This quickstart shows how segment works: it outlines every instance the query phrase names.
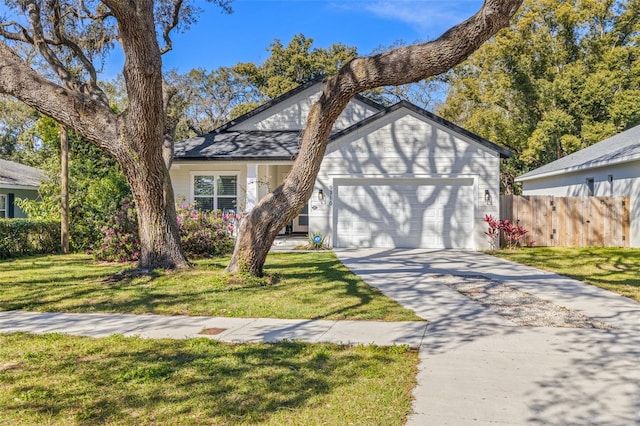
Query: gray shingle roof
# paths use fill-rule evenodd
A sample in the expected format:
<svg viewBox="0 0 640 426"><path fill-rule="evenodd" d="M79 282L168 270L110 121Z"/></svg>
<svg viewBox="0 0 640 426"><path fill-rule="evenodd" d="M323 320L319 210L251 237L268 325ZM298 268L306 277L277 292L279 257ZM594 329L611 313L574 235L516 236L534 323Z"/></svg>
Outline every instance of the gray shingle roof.
<svg viewBox="0 0 640 426"><path fill-rule="evenodd" d="M46 180L46 175L42 170L7 160L0 159L0 187L7 186L23 186L38 187L42 181Z"/></svg>
<svg viewBox="0 0 640 426"><path fill-rule="evenodd" d="M603 141L552 162L527 173L516 178L516 181L525 181L537 178L556 175L598 167L638 160L640 160L640 126L636 126Z"/></svg>
<svg viewBox="0 0 640 426"><path fill-rule="evenodd" d="M207 134L176 143L175 148L174 158L180 160L292 160L297 153L300 136L300 131L233 131L219 132L214 131Z"/></svg>
<svg viewBox="0 0 640 426"><path fill-rule="evenodd" d="M174 159L180 160L293 160L298 153L301 131L229 131L223 127L206 134L175 143ZM436 115L405 101L401 101L331 136L328 142L332 142L388 114L401 108L406 108L423 116L498 153L501 158L508 158L512 156L511 152Z"/></svg>

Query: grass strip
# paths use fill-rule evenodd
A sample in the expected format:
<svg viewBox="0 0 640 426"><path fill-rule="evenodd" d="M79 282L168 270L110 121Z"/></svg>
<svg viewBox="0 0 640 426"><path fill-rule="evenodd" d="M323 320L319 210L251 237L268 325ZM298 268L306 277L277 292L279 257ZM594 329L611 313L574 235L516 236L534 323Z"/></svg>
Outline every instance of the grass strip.
<svg viewBox="0 0 640 426"><path fill-rule="evenodd" d="M261 317L292 319L305 319L407 321L421 319L361 280L344 266L331 251L305 253L274 253L269 255L265 268L266 278L231 276L223 271L230 257L197 260L193 269L170 272L159 270L145 276L126 273L133 265L97 263L85 255L42 256L0 261L0 310L19 310L61 312L109 312L138 314L197 315L256 318Z"/></svg>
<svg viewBox="0 0 640 426"><path fill-rule="evenodd" d="M99 424L122 425L219 425L223 424L246 425L336 425L341 424L402 425L411 409L411 392L414 386L418 360L417 352L404 346L388 347L364 346L350 347L328 344L293 343L232 345L203 338L187 340L146 340L134 337L114 336L102 339L66 336L59 334L33 335L16 333L0 335L0 424L94 425Z"/></svg>
<svg viewBox="0 0 640 426"><path fill-rule="evenodd" d="M618 248L570 248L548 247L536 247L514 250L501 250L490 253L496 256L567 276L630 298L640 302L640 253L640 249Z"/></svg>

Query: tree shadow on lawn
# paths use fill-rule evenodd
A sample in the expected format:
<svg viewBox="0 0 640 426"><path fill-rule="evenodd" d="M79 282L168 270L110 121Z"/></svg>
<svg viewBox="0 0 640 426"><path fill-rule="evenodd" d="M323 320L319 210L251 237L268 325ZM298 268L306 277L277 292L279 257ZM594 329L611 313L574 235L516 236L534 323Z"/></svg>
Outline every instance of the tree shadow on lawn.
<svg viewBox="0 0 640 426"><path fill-rule="evenodd" d="M7 387L9 405L4 408L9 418L26 420L37 414L45 414L55 420L73 418L79 425L115 422L126 424L186 424L224 424L251 423L264 421L280 410L295 410L307 404L310 399L331 393L349 384L364 371L377 371L381 375L386 364L394 361L381 352L369 353L355 351L331 345L315 345L293 342L274 344L229 345L206 339L195 339L178 343L164 340L152 341L118 336L80 344L81 352L64 350L65 341L58 335L32 336L16 334L5 338L38 340L37 345L53 354L44 358L27 353L20 368L0 374L0 383ZM40 374L42 380L19 384L26 379L37 379ZM332 356L329 348L337 348L338 356Z"/></svg>
<svg viewBox="0 0 640 426"><path fill-rule="evenodd" d="M339 298L355 298L359 301L338 309L329 311L322 315L313 319L319 319L344 314L352 313L359 308L369 305L375 296L383 296L379 290L369 286L352 273L336 258L329 260L308 260L304 259L297 259L295 263L287 264L267 265L266 271L274 270L281 274L283 281L293 280L300 281L308 280L310 275L322 274L324 285L315 289L315 293L330 293L332 297ZM302 270L305 272L293 272L288 270L291 269ZM327 282L335 282L335 285L326 285Z"/></svg>
<svg viewBox="0 0 640 426"><path fill-rule="evenodd" d="M355 276L335 256L319 256L314 253L289 253L269 257L265 270L268 276L264 278L234 277L222 273L227 258L217 258L198 261L194 269L174 272L153 271L148 274L140 274L138 270L122 265L95 265L88 258L73 259L74 268L69 272L52 268L65 265L64 258L55 258L51 261L36 258L40 270L37 278L14 283L0 284L3 293L0 297L0 310L16 310L84 312L151 313L173 315L228 315L228 309L239 310L243 316L256 316L252 312L262 299L289 297L294 316L298 306L314 319L329 318L356 318L367 319L386 315L385 310L398 309L391 300L385 301L378 290L368 286ZM238 300L247 300L246 306L238 304ZM101 272L91 271L94 266Z"/></svg>

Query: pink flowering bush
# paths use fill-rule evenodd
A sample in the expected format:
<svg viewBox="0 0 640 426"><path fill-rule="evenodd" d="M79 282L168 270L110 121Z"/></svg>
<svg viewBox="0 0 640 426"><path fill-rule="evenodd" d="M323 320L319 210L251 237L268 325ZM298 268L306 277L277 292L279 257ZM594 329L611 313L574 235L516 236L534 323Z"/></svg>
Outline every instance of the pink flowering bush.
<svg viewBox="0 0 640 426"><path fill-rule="evenodd" d="M187 256L192 257L203 257L214 256L228 253L232 251L235 243L234 235L239 218L236 214L217 211L197 211L194 205L187 205L177 208L177 218L182 246ZM138 233L137 213L133 202L125 198L118 213L110 216L107 225L103 227L103 237L99 245L92 252L96 259L115 262L137 261L140 254L140 245Z"/></svg>
<svg viewBox="0 0 640 426"><path fill-rule="evenodd" d="M120 262L137 261L140 254L140 244L138 234L137 212L134 203L126 197L121 203L119 211L108 218L107 224L102 228L103 236L99 246L95 248L92 252L95 258L100 260Z"/></svg>
<svg viewBox="0 0 640 426"><path fill-rule="evenodd" d="M501 246L500 245L500 234L504 235L507 248L512 249L521 246L523 237L529 232L520 226L512 224L509 220L497 220L491 215L486 215L484 220L488 223L489 227L485 234L489 237L492 251ZM532 241L527 245L533 245Z"/></svg>
<svg viewBox="0 0 640 426"><path fill-rule="evenodd" d="M240 217L233 213L224 213L221 211L202 211L196 210L194 204L180 207L177 212L177 218L180 230L181 243L184 250L187 255L193 257L207 257L230 253L233 249L235 243L234 232Z"/></svg>

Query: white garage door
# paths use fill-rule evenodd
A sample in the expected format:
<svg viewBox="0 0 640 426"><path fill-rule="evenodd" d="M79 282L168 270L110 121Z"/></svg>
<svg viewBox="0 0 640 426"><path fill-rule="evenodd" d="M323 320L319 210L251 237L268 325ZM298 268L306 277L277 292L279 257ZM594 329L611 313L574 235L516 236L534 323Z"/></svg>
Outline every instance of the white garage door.
<svg viewBox="0 0 640 426"><path fill-rule="evenodd" d="M334 221L336 247L425 248L472 248L473 222L474 214L473 181L469 179L351 179L334 181L335 198Z"/></svg>

